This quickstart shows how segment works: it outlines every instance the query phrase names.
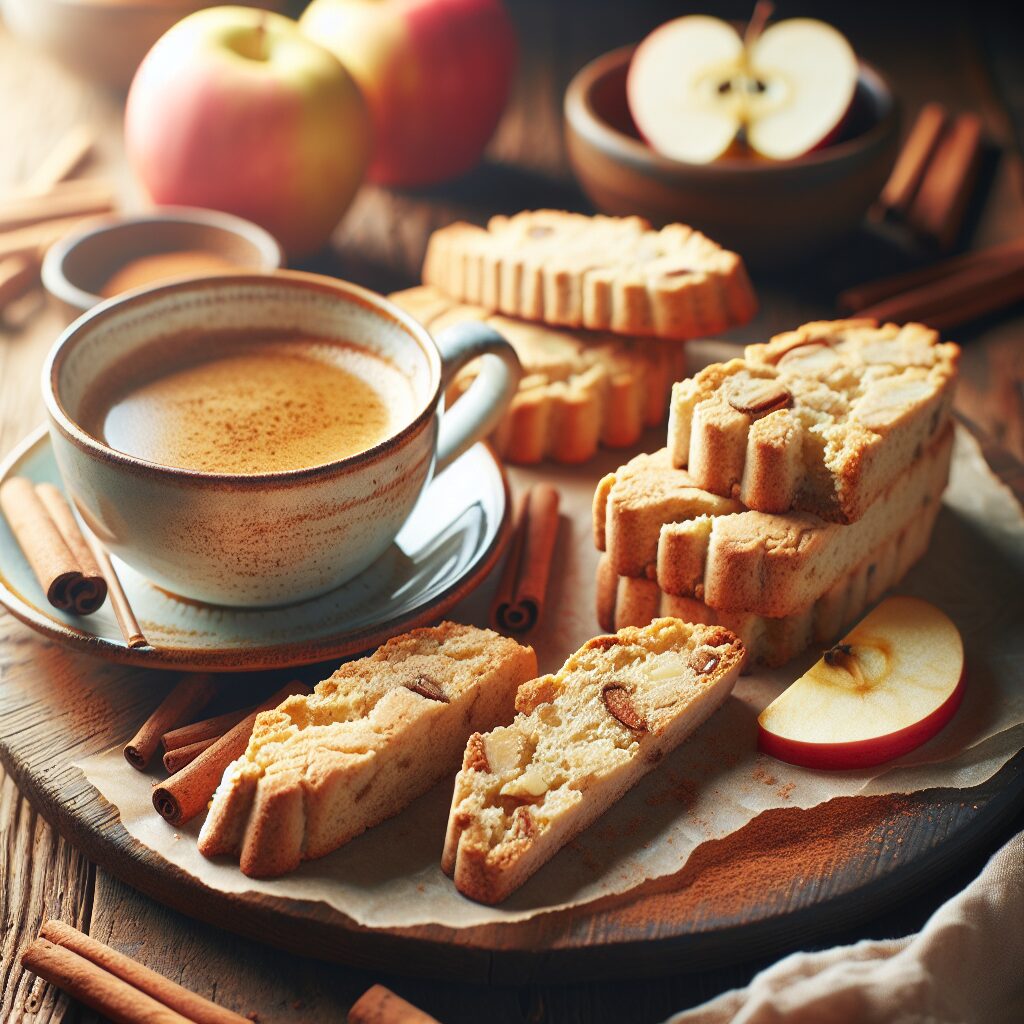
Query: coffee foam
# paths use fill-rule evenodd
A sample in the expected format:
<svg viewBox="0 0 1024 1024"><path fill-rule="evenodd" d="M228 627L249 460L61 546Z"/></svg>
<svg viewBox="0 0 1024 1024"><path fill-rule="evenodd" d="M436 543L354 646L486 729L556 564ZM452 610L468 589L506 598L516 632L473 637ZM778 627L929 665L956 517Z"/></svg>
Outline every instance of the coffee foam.
<svg viewBox="0 0 1024 1024"><path fill-rule="evenodd" d="M243 475L300 469L332 462L365 451L401 430L417 413L412 384L386 359L367 348L353 343L270 332L196 333L149 345L125 360L84 400L81 421L89 432L115 449L154 463L207 472Z"/></svg>

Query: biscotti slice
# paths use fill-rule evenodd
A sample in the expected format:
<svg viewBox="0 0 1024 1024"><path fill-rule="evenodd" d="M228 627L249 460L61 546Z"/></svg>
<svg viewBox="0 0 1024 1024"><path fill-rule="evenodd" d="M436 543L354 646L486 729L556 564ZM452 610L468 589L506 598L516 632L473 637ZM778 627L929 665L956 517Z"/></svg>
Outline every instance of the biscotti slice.
<svg viewBox="0 0 1024 1024"><path fill-rule="evenodd" d="M644 626L658 617L673 616L691 622L724 626L741 639L747 655L745 670L749 671L754 665L781 666L812 645L831 643L889 588L896 585L927 549L941 503L934 501L908 524L893 533L847 574L803 608L784 617L773 618L749 612L717 610L692 597L665 594L655 580L617 575L607 554L601 557L597 577L597 613L601 627L609 631L629 626Z"/></svg>
<svg viewBox="0 0 1024 1024"><path fill-rule="evenodd" d="M537 674L534 650L489 630L446 622L436 627L414 630L390 640L370 656L343 665L331 677L317 685L312 695L289 698L274 711L259 714L245 755L227 767L199 837L199 851L205 855L239 855L242 872L253 877L271 877L293 869L302 861L326 854L399 811L457 768L468 736L512 717L517 687Z"/></svg>
<svg viewBox="0 0 1024 1024"><path fill-rule="evenodd" d="M608 808L723 703L732 688L743 660L742 644L727 630L664 618L641 629L626 629L590 640L555 674L541 677L521 687L515 704L519 713L511 724L470 738L456 783L441 865L464 895L484 903L499 903Z"/></svg>
<svg viewBox="0 0 1024 1024"><path fill-rule="evenodd" d="M686 371L683 347L655 340L629 340L614 335L562 329L488 313L480 307L462 304L432 287L420 287L393 294L390 298L435 333L462 321L482 321L491 325L512 344L525 371L515 397L491 439L500 456L514 464L534 464L547 458L566 464L583 462L592 457L601 445L618 448L635 444L646 427L664 424L672 384ZM478 360L459 372L449 390L449 398L454 401L472 382L478 371Z"/></svg>
<svg viewBox="0 0 1024 1024"><path fill-rule="evenodd" d="M951 412L960 349L954 343L940 343L938 333L920 324L893 325L865 319L810 323L760 345L747 346L743 358L715 364L674 386L667 441L674 466L686 468L699 485L714 493L739 499L747 508L765 512L807 511L830 521L849 523L859 519L879 495L906 473L925 448L943 431Z"/></svg>
<svg viewBox="0 0 1024 1024"><path fill-rule="evenodd" d="M654 453L639 455L597 483L593 504L593 525L596 548L607 552L615 572L620 575L639 577L656 575L658 542L664 524L706 516L720 516L744 511L741 502L714 494L699 487L687 472L673 468L666 448Z"/></svg>
<svg viewBox="0 0 1024 1024"><path fill-rule="evenodd" d="M680 340L714 334L750 320L757 305L741 258L684 225L676 224L655 231L644 218L593 216L547 210L492 217L485 229L462 221L434 232L429 242L423 269L423 281L460 300L511 316L555 325Z"/></svg>
<svg viewBox="0 0 1024 1024"><path fill-rule="evenodd" d="M711 518L704 516L685 522L665 524L658 543L657 582L664 592L697 598L719 611L749 611L775 618L791 615L815 600L870 554L891 532L922 523L940 502L948 479L954 429L951 423L903 476L892 484L856 522L849 524L829 523L806 513L775 515L754 511Z"/></svg>

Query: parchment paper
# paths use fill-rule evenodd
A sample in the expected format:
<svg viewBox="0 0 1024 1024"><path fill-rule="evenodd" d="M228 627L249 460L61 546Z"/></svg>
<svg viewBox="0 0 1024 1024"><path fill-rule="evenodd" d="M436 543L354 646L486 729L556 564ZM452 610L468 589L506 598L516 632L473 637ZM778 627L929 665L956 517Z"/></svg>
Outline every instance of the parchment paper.
<svg viewBox="0 0 1024 1024"><path fill-rule="evenodd" d="M559 854L500 908L481 907L461 897L438 867L451 793L450 783L440 785L401 814L326 857L306 864L288 877L271 881L250 881L229 860L207 861L195 849L199 821L176 831L155 813L150 802L151 779L127 768L118 747L80 765L91 783L118 809L127 832L161 856L215 888L231 892L255 891L330 904L362 925L381 928L433 923L458 928L490 922L517 920L625 891L648 879L679 871L697 845L734 831L768 808L787 806L811 807L836 796L914 791L934 787L970 787L984 782L1024 746L1024 518L1012 494L991 474L975 442L961 431L957 438L951 484L926 557L896 590L934 601L956 620L966 643L968 674L965 701L955 718L939 736L901 760L873 770L840 773L814 772L792 767L756 753L756 717L762 708L819 656L813 651L779 671L743 677L725 707L592 827ZM572 650L598 631L594 609L594 573L597 561L591 534L590 504L596 480L625 460L623 453L606 453L598 464L570 470L512 471L515 491L542 477L557 484L562 494L562 518L548 611L541 627L529 639L537 648L542 672L557 669ZM452 613L451 618L485 625L494 579ZM663 443L660 430L649 438L648 451Z"/></svg>

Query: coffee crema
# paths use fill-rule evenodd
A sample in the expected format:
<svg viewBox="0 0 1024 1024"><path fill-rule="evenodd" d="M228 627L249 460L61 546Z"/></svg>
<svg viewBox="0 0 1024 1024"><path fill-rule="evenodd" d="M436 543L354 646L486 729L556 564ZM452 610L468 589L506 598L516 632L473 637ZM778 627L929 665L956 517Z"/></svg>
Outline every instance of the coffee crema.
<svg viewBox="0 0 1024 1024"><path fill-rule="evenodd" d="M166 339L142 352L112 372L110 380L86 396L80 421L89 432L117 451L160 465L210 473L240 475L287 471L319 466L366 451L401 429L410 418L412 395L409 383L393 364L369 349L354 343L305 337L234 335Z"/></svg>

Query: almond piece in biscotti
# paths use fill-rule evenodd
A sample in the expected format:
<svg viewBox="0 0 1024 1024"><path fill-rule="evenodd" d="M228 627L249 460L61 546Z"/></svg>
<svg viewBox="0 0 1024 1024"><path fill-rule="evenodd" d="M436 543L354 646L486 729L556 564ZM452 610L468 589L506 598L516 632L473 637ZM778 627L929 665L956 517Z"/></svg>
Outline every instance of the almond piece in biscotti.
<svg viewBox="0 0 1024 1024"><path fill-rule="evenodd" d="M602 696L605 706L609 713L622 724L628 728L637 731L646 731L646 722L642 714L637 710L630 693L626 688L620 685L610 684L603 689Z"/></svg>
<svg viewBox="0 0 1024 1024"><path fill-rule="evenodd" d="M887 378L872 383L852 407L850 417L865 427L877 431L884 430L900 420L909 417L913 408L921 406L938 391L938 386L930 380L922 379Z"/></svg>
<svg viewBox="0 0 1024 1024"><path fill-rule="evenodd" d="M781 383L775 379L736 377L726 383L726 399L733 409L755 418L782 409L791 407L793 403L792 393Z"/></svg>

